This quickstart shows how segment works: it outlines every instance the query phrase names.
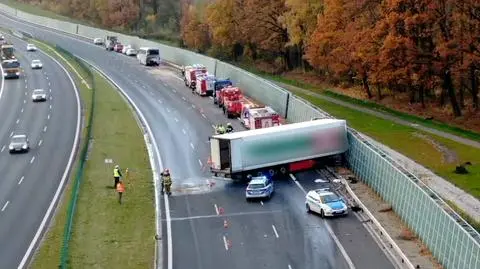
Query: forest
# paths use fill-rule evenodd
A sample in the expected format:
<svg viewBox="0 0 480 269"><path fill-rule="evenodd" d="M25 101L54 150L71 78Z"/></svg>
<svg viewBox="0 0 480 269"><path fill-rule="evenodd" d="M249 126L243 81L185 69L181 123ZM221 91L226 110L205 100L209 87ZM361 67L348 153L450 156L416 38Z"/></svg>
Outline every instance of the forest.
<svg viewBox="0 0 480 269"><path fill-rule="evenodd" d="M480 1L476 0L205 0L201 1L189 0L40 0L43 7L65 15L93 22L100 26L128 31L144 37L174 41L179 45L227 61L253 64L261 70L278 75L287 75L294 72L316 77L320 80L343 89L358 89L368 99L379 102L386 97L404 96L395 100L418 110L426 109L433 106L446 113L453 119L458 118L474 120L479 118L480 38Z"/></svg>

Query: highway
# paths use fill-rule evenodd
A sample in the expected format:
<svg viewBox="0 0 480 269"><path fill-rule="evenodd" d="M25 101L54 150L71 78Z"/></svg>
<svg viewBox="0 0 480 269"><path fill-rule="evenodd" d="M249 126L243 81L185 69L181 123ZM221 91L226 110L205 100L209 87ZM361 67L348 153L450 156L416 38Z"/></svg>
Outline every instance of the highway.
<svg viewBox="0 0 480 269"><path fill-rule="evenodd" d="M2 121L0 128L0 171L2 175L0 182L0 243L0 268L17 268L28 251L34 238L42 235L36 232L40 226L58 188L73 157L72 151L77 137L79 120L78 99L73 86L69 78L60 66L40 52L26 52L26 43L8 35L7 40L13 43L16 50L15 54L24 71L19 79L5 80L4 87L0 101L0 113ZM21 154L9 154L8 146L12 133L26 133L30 141L30 152ZM34 88L43 88L48 94L46 102L32 103L31 94ZM43 70L31 70L30 65L32 59L40 59L44 65Z"/></svg>
<svg viewBox="0 0 480 269"><path fill-rule="evenodd" d="M56 44L95 64L117 83L140 109L151 129L162 159L158 161L171 170L174 182L173 195L169 199L169 215L171 223L173 258L170 262L174 268L196 268L200 269L231 268L286 268L290 269L307 268L347 268L368 269L375 268L388 269L394 267L360 221L353 215L344 218L324 220L305 212L305 190L317 188L314 180L320 176L313 171L295 175L298 179L297 183L289 179L276 182L276 192L271 201L260 203L246 203L244 196L244 185L217 180L211 188L206 183L212 180L207 167L209 152L208 136L213 133L212 124L228 122L219 109L212 106L212 100L193 95L184 85L177 71L165 66L157 68L147 68L138 64L133 58L106 51L87 42L6 18L2 18L0 26L9 27L27 32ZM167 238L168 230L165 206L162 202L162 246L164 267L169 269L167 261L169 244ZM236 130L242 129L238 121L231 120Z"/></svg>

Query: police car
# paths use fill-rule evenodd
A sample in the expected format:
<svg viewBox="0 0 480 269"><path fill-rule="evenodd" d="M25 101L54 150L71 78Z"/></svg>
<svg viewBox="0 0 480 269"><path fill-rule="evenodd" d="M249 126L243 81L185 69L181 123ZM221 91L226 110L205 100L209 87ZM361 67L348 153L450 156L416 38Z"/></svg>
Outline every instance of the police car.
<svg viewBox="0 0 480 269"><path fill-rule="evenodd" d="M317 190L312 190L307 193L305 202L307 211L312 212L318 213L322 218L328 216L339 216L348 214L348 209L347 204L344 199L328 189L319 189Z"/></svg>
<svg viewBox="0 0 480 269"><path fill-rule="evenodd" d="M264 198L270 199L274 191L274 187L273 180L268 178L265 176L261 176L257 177L253 177L249 183L246 189L245 196L246 194L246 200L248 201L252 199L259 198L261 199Z"/></svg>

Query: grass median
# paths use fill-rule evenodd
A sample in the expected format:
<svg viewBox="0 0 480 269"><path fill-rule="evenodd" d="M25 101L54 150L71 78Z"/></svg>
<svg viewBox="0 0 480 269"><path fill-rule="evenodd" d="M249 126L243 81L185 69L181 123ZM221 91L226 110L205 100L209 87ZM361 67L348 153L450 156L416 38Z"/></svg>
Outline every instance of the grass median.
<svg viewBox="0 0 480 269"><path fill-rule="evenodd" d="M104 77L94 71L95 89L95 113L93 119L93 137L80 188L69 251L69 268L117 268L122 269L149 268L153 265L155 228L154 195L151 169L143 135L129 106L117 91ZM70 181L50 227L32 263L32 268L58 268L65 224L67 219L67 210L69 201L72 195L72 181ZM69 65L78 71L76 77L77 85L81 85L81 90L83 105L83 114L87 115L92 103L90 91L77 75L87 78L86 71L68 55L62 53L45 44L36 42L38 47L53 56L68 68L71 74L76 74ZM123 204L118 204L117 193L112 189L113 181L112 173L114 164L119 164L123 170L128 167L130 171L128 177L124 179L126 190L123 199ZM68 63L60 59L58 52ZM114 163L109 163L110 158Z"/></svg>

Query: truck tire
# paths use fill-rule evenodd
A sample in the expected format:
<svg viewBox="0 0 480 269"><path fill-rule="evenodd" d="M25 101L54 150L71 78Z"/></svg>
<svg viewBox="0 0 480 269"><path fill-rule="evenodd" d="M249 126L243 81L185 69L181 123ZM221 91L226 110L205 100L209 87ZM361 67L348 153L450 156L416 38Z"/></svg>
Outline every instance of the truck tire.
<svg viewBox="0 0 480 269"><path fill-rule="evenodd" d="M273 177L276 173L277 172L273 169L270 169L269 171L269 175Z"/></svg>
<svg viewBox="0 0 480 269"><path fill-rule="evenodd" d="M287 169L286 168L282 166L279 171L281 171L279 172L283 175L286 175L287 173Z"/></svg>

